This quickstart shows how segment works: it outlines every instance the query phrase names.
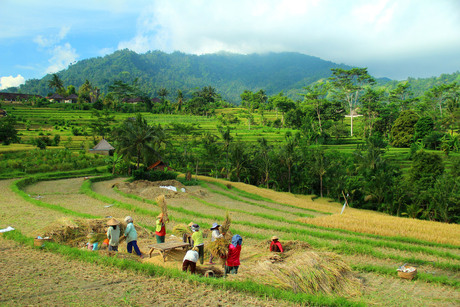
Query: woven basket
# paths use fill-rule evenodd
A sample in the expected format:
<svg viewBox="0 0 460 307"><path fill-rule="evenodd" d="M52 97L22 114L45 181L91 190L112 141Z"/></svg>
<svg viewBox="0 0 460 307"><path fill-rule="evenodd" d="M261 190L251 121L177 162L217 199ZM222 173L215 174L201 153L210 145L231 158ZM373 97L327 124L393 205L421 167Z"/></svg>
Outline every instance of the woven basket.
<svg viewBox="0 0 460 307"><path fill-rule="evenodd" d="M415 277L417 273L417 269L415 268L414 268L415 270L411 272L406 272L398 271L398 276L403 279L407 279L411 280ZM411 267L405 267L408 268L413 268Z"/></svg>
<svg viewBox="0 0 460 307"><path fill-rule="evenodd" d="M42 239L34 238L34 246L36 246L40 247L44 246L46 242L51 242L51 239L47 238L49 239Z"/></svg>

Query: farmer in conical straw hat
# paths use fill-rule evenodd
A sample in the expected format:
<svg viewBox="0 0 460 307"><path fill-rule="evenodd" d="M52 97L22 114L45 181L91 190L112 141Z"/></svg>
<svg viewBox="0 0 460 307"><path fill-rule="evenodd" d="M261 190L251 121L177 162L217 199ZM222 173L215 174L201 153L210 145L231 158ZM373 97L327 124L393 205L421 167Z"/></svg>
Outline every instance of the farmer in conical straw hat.
<svg viewBox="0 0 460 307"><path fill-rule="evenodd" d="M162 217L164 217L163 213L161 213L157 216L156 221L156 233L155 231L156 239L157 243L164 243L165 241L165 236L166 232L164 218Z"/></svg>
<svg viewBox="0 0 460 307"><path fill-rule="evenodd" d="M119 221L113 218L111 218L107 223L108 227L107 234L107 238L109 239L108 250L111 251L118 251L118 248L120 236L120 227L117 226L121 223Z"/></svg>
<svg viewBox="0 0 460 307"><path fill-rule="evenodd" d="M282 246L280 242L279 243L279 238L277 236L273 236L271 239L270 250L272 252L280 252L282 253L284 251Z"/></svg>
<svg viewBox="0 0 460 307"><path fill-rule="evenodd" d="M218 238L222 237L224 235L220 234L219 227L222 226L217 223L213 223L211 229L210 227L211 233L211 242L213 242ZM214 264L212 261L214 257L211 253L211 255L209 260L209 264Z"/></svg>

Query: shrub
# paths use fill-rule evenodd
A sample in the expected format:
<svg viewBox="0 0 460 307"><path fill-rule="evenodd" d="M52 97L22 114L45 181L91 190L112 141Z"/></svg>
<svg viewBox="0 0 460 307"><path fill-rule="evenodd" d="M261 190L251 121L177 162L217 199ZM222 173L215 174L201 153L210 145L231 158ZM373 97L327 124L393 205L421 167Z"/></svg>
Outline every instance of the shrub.
<svg viewBox="0 0 460 307"><path fill-rule="evenodd" d="M140 169L133 171L133 176L134 180L141 180L156 181L171 180L176 179L178 173L169 171L148 171L144 168L140 168Z"/></svg>

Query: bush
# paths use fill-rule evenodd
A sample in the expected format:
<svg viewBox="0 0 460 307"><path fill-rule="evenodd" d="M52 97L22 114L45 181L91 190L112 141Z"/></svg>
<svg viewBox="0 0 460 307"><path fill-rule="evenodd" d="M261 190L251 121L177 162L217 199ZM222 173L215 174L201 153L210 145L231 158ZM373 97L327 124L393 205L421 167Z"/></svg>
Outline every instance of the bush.
<svg viewBox="0 0 460 307"><path fill-rule="evenodd" d="M431 133L427 135L423 138L423 142L429 150L430 149L435 150L439 149L439 148L442 143L442 139L444 135L443 133L436 131L432 131Z"/></svg>
<svg viewBox="0 0 460 307"><path fill-rule="evenodd" d="M133 171L133 179L136 180L161 181L166 180L173 180L177 178L178 173L169 171L147 171L146 168L140 168L140 169Z"/></svg>

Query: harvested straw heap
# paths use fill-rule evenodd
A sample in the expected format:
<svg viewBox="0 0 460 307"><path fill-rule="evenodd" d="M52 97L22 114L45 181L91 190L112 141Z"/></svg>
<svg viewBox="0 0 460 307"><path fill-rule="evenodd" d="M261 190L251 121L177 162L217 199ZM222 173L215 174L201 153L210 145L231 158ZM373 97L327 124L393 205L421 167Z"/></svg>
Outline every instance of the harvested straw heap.
<svg viewBox="0 0 460 307"><path fill-rule="evenodd" d="M164 195L160 195L155 199L159 206L161 210L161 212L163 216L163 221L164 223L169 221L168 213L167 211L167 207Z"/></svg>
<svg viewBox="0 0 460 307"><path fill-rule="evenodd" d="M231 234L229 230L231 223L231 219L229 214L227 211L225 220L220 227L220 233L223 234L223 237L218 238L213 242L211 242L205 245L205 249L211 254L215 257L219 258L224 262L228 255L228 248L230 244L231 240Z"/></svg>
<svg viewBox="0 0 460 307"><path fill-rule="evenodd" d="M172 232L175 236L179 237L183 237L184 234L191 234L191 228L184 224L177 224L177 225L173 227Z"/></svg>
<svg viewBox="0 0 460 307"><path fill-rule="evenodd" d="M318 253L310 251L293 255L290 259L281 262L263 261L259 262L250 268L247 276L252 276L262 283L284 289L311 294L321 293L331 295L354 296L360 294L361 286L361 282L354 276L349 266L336 254L329 252L324 252Z"/></svg>
<svg viewBox="0 0 460 307"><path fill-rule="evenodd" d="M229 231L231 224L231 220L228 210L226 213L226 217L224 221L220 227L220 233L227 239L231 239L231 233L229 233Z"/></svg>
<svg viewBox="0 0 460 307"><path fill-rule="evenodd" d="M231 241L223 237L221 237L216 239L216 240L205 245L206 250L215 257L216 257L225 261L228 255L228 249L230 242Z"/></svg>
<svg viewBox="0 0 460 307"><path fill-rule="evenodd" d="M102 219L90 219L68 218L63 218L55 221L43 229L36 231L38 235L51 237L54 242L61 243L77 247L82 247L88 242L94 243L95 242L102 242L107 237L106 234L108 226L107 225L108 218ZM138 226L135 226L139 238L149 237L150 231ZM120 228L120 232L123 233L127 225L122 222L118 225ZM120 217L118 220L122 220Z"/></svg>

